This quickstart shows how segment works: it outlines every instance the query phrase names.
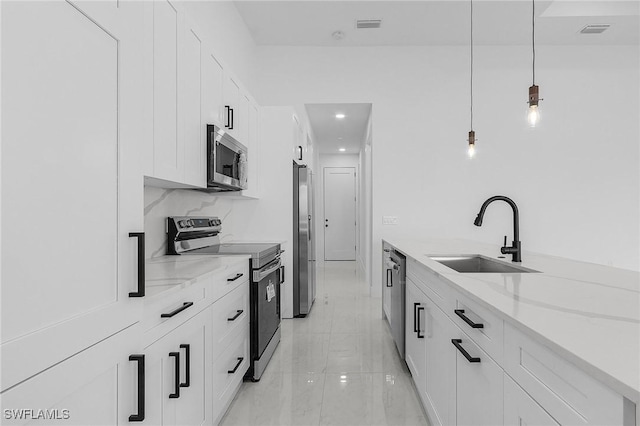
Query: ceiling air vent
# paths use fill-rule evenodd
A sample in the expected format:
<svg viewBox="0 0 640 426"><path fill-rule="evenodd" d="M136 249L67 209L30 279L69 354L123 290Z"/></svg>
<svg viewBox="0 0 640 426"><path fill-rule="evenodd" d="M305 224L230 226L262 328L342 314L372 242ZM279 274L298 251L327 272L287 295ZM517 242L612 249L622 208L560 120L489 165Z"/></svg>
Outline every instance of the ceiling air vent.
<svg viewBox="0 0 640 426"><path fill-rule="evenodd" d="M381 20L377 19L379 20L357 20L356 23L356 28L358 29L379 28L381 27Z"/></svg>
<svg viewBox="0 0 640 426"><path fill-rule="evenodd" d="M581 35L582 34L598 34L602 33L610 27L610 24L592 24L586 26L580 30Z"/></svg>

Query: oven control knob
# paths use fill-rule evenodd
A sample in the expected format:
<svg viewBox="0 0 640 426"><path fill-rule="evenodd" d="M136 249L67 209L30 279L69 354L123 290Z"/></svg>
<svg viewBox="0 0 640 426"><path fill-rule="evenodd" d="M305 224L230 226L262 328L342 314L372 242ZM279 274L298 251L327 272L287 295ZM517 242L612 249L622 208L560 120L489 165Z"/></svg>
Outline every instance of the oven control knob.
<svg viewBox="0 0 640 426"><path fill-rule="evenodd" d="M182 220L178 222L179 227L184 228L187 226L186 221Z"/></svg>

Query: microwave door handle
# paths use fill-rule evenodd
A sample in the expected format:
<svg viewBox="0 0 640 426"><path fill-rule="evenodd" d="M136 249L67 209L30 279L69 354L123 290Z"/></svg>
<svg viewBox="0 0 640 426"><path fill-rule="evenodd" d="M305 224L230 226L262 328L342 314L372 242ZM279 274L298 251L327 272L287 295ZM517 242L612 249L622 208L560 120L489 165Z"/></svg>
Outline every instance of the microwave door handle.
<svg viewBox="0 0 640 426"><path fill-rule="evenodd" d="M256 282L260 282L262 279L270 274L280 268L281 264L281 260L279 258L278 260L273 266L263 270L254 271L253 274L253 281Z"/></svg>

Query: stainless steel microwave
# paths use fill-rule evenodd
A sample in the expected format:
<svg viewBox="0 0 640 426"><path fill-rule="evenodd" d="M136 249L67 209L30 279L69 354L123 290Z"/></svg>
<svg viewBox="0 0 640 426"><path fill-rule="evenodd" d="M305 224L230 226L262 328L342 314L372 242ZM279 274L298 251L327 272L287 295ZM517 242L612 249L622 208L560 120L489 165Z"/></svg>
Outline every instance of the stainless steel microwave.
<svg viewBox="0 0 640 426"><path fill-rule="evenodd" d="M210 191L238 191L247 189L247 148L242 144L236 140L223 129L215 125L207 125L207 186Z"/></svg>

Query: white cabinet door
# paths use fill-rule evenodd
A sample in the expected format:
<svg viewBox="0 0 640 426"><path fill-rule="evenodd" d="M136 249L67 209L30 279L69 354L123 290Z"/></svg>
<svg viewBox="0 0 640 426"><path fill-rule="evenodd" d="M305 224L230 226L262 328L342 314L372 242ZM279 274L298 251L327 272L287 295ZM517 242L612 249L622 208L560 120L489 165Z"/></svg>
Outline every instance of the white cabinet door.
<svg viewBox="0 0 640 426"><path fill-rule="evenodd" d="M305 160L304 151L303 131L302 127L298 119L294 114L293 119L293 141L292 152L294 161L299 164L306 164Z"/></svg>
<svg viewBox="0 0 640 426"><path fill-rule="evenodd" d="M423 399L427 401L427 405L432 411L432 423L436 425L454 424L456 391L455 387L456 361L455 349L451 343L452 330L456 329L451 321L437 306L431 299L426 298L424 311L425 325L424 329L426 352L426 382L425 395Z"/></svg>
<svg viewBox="0 0 640 426"><path fill-rule="evenodd" d="M154 130L154 177L175 181L179 181L183 178L182 169L184 151L180 143L178 121L178 33L181 26L180 22L181 16L178 10L179 3L166 0L153 1L153 52L154 110L153 114Z"/></svg>
<svg viewBox="0 0 640 426"><path fill-rule="evenodd" d="M259 113L258 106L253 103L250 103L248 113L248 141L247 145L248 153L248 189L242 192L246 196L258 198L260 191L259 185L260 181L259 177L260 175L259 165L260 149L261 149L259 139L260 138L258 125L259 121Z"/></svg>
<svg viewBox="0 0 640 426"><path fill-rule="evenodd" d="M23 424L70 425L106 425L125 424L129 422L129 416L139 414L137 399L138 386L137 382L139 363L128 359L130 355L140 355L138 346L139 336L136 330L128 329L115 335L12 388L2 394L3 425Z"/></svg>
<svg viewBox="0 0 640 426"><path fill-rule="evenodd" d="M456 327L456 332L452 334L459 347L454 347L456 354L456 425L493 426L503 424L503 371L487 354L461 331Z"/></svg>
<svg viewBox="0 0 640 426"><path fill-rule="evenodd" d="M147 424L178 425L202 425L211 417L211 405L208 400L211 394L210 366L211 362L211 312L209 307L145 349L145 353L148 360L146 389L147 395Z"/></svg>
<svg viewBox="0 0 640 426"><path fill-rule="evenodd" d="M202 100L203 124L215 124L221 127L223 126L223 114L224 108L223 97L224 75L223 67L217 58L208 48L203 55L202 63L203 67L202 79L203 85Z"/></svg>
<svg viewBox="0 0 640 426"><path fill-rule="evenodd" d="M73 355L138 321L141 307L139 300L129 299L128 294L136 289L136 242L127 235L143 229L142 175L138 163L138 144L143 138L139 125L143 102L136 83L143 79L142 42L137 25L143 17L142 3L128 1L124 4L84 2L2 2L2 285L0 299L2 315L2 378L0 389L4 390Z"/></svg>
<svg viewBox="0 0 640 426"><path fill-rule="evenodd" d="M552 417L514 382L508 375L504 374L504 425L556 426L560 425Z"/></svg>
<svg viewBox="0 0 640 426"><path fill-rule="evenodd" d="M179 107L178 112L182 129L182 134L184 154L184 182L192 185L206 187L205 156L206 148L205 125L202 121L202 63L202 37L200 31L191 18L185 15L184 20L184 27L180 32L179 66L178 70L179 80Z"/></svg>
<svg viewBox="0 0 640 426"><path fill-rule="evenodd" d="M238 135L237 137L238 141L248 147L249 139L249 124L248 119L249 115L250 101L244 93L240 93L240 100L237 117L235 117L235 125L238 129Z"/></svg>
<svg viewBox="0 0 640 426"><path fill-rule="evenodd" d="M239 86L230 75L225 74L224 83L224 101L223 124L224 129L226 129L228 133L237 139L239 130L236 124L236 115L239 114L240 100L240 90Z"/></svg>
<svg viewBox="0 0 640 426"><path fill-rule="evenodd" d="M406 282L405 305L405 359L421 399L424 398L426 387L426 368L425 311L426 296L421 292L413 281L408 276Z"/></svg>

